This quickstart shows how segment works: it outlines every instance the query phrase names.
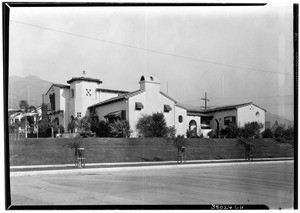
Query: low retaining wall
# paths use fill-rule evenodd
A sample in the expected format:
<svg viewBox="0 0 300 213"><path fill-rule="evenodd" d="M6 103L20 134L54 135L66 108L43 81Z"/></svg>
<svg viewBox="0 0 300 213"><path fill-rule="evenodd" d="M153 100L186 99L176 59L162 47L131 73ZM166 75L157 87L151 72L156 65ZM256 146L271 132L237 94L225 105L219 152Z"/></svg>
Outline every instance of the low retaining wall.
<svg viewBox="0 0 300 213"><path fill-rule="evenodd" d="M177 150L173 144L165 139L153 138L155 139L141 138L87 138L82 140L83 146L85 150L86 163L128 162L157 161L169 161L176 160ZM74 150L68 148L66 144L71 142L75 139L59 138L54 139L24 139L17 141L10 141L9 146L10 166L26 165L70 164L74 162ZM236 140L232 139L188 139L186 148L187 160L224 159L229 159L244 158L245 151L243 146L237 144ZM255 145L254 158L261 158L290 157L294 157L294 150L293 146L287 143L279 143L272 139L259 139L251 141Z"/></svg>

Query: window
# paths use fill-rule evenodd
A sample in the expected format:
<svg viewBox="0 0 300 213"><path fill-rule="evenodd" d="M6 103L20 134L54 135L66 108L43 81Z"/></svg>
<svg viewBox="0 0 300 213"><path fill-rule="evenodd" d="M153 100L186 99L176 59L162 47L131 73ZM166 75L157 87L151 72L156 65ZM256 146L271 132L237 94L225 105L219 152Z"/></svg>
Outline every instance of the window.
<svg viewBox="0 0 300 213"><path fill-rule="evenodd" d="M77 112L77 117L81 117L81 112Z"/></svg>
<svg viewBox="0 0 300 213"><path fill-rule="evenodd" d="M236 116L227 116L229 117L224 117L224 125L235 124L236 124Z"/></svg>
<svg viewBox="0 0 300 213"><path fill-rule="evenodd" d="M49 98L50 100L51 110L55 110L55 94L53 93L54 94L50 94Z"/></svg>
<svg viewBox="0 0 300 213"><path fill-rule="evenodd" d="M71 98L74 98L74 89L71 89Z"/></svg>
<svg viewBox="0 0 300 213"><path fill-rule="evenodd" d="M142 110L144 107L142 103L140 102L135 102L135 109L138 110Z"/></svg>
<svg viewBox="0 0 300 213"><path fill-rule="evenodd" d="M168 112L172 110L172 108L168 105L164 105L164 112Z"/></svg>
<svg viewBox="0 0 300 213"><path fill-rule="evenodd" d="M260 116L260 113L257 111L255 115L258 117Z"/></svg>
<svg viewBox="0 0 300 213"><path fill-rule="evenodd" d="M181 114L178 118L179 123L182 123L183 121L183 116Z"/></svg>
<svg viewBox="0 0 300 213"><path fill-rule="evenodd" d="M91 89L86 89L86 96L91 96Z"/></svg>

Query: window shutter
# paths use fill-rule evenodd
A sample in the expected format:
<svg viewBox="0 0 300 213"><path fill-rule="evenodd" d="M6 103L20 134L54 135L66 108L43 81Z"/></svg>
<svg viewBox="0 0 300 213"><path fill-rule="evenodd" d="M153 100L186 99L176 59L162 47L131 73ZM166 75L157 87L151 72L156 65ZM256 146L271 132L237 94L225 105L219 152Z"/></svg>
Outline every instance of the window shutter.
<svg viewBox="0 0 300 213"><path fill-rule="evenodd" d="M142 110L144 107L142 103L140 102L135 102L135 109L138 110Z"/></svg>
<svg viewBox="0 0 300 213"><path fill-rule="evenodd" d="M164 105L164 112L168 112L172 110L172 108L168 105Z"/></svg>

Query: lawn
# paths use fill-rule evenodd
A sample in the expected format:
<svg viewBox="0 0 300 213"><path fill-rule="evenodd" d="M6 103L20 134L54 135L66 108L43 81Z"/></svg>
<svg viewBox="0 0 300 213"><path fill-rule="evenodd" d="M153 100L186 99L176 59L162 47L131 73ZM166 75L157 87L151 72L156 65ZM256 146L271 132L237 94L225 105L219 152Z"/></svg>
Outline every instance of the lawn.
<svg viewBox="0 0 300 213"><path fill-rule="evenodd" d="M124 162L163 161L171 161L176 160L177 150L174 145L165 139L155 138L92 138L86 138L81 140L85 149L86 163ZM68 143L72 142L74 139L60 138L55 139L22 139L18 141L10 141L9 146L10 166L23 165L36 165L59 164L67 164L74 163L74 151L65 146ZM187 151L187 160L216 159L225 159L244 158L244 148L237 144L236 140L232 139L188 139L186 151ZM252 141L255 147L254 157L274 158L277 157L294 157L294 150L293 146L287 143L280 143L272 139L257 139Z"/></svg>

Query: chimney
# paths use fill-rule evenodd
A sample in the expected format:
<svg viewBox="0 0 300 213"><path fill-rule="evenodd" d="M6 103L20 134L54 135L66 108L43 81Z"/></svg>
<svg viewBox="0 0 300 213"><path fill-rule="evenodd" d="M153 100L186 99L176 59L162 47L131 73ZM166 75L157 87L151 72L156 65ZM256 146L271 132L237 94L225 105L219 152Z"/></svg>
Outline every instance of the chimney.
<svg viewBox="0 0 300 213"><path fill-rule="evenodd" d="M145 90L151 92L158 92L159 94L160 90L160 83L159 79L156 78L151 76L142 76L139 83L140 83L140 88L141 90Z"/></svg>

